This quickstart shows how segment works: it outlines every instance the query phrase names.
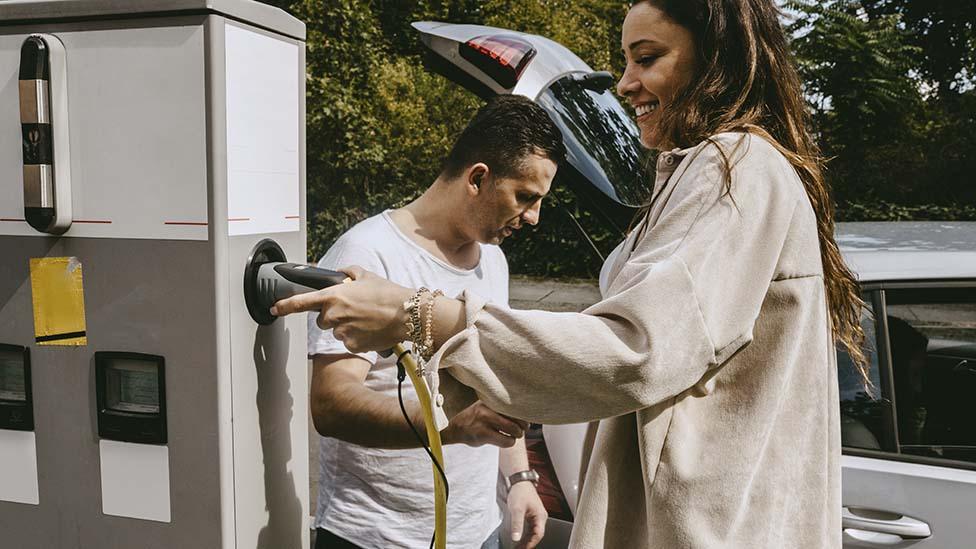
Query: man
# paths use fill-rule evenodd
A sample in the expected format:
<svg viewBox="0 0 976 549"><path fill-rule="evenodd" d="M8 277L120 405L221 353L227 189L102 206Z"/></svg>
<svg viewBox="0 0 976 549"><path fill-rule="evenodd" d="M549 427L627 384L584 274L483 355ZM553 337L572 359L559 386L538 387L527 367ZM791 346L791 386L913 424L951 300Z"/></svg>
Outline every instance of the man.
<svg viewBox="0 0 976 549"><path fill-rule="evenodd" d="M566 153L558 130L541 108L522 96L501 96L483 107L460 135L435 180L421 196L401 209L385 211L356 225L336 241L318 266L332 268L355 264L409 287L425 286L454 296L467 289L498 303L507 303L509 279L506 260L498 244L524 225L538 223L542 198L547 194L558 165ZM309 353L313 358L311 408L315 428L321 435L316 547L357 547L372 549L427 547L433 527L432 465L403 418L398 402L395 357L383 358L374 353L351 354L331 332L320 331L314 314L309 316ZM495 500L498 471L512 481L506 501L512 518L512 538L519 547L533 547L542 539L547 515L532 482L521 482L531 478L522 435L527 424L498 414L478 402L456 415L442 433L445 466L450 488L448 507L448 546L460 548L498 547L501 515ZM405 383L403 396L414 424L422 431L422 417L412 385Z"/></svg>

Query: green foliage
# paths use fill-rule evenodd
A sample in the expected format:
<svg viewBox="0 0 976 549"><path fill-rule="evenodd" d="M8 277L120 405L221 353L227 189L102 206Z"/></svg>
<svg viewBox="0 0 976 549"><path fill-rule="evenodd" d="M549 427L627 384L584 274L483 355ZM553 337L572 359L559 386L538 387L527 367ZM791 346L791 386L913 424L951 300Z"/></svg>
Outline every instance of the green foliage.
<svg viewBox="0 0 976 549"><path fill-rule="evenodd" d="M317 259L338 235L368 215L409 202L432 182L452 141L481 103L474 95L423 68L424 48L409 23L422 20L480 24L543 35L569 47L596 70L619 72L623 65L618 33L630 2L598 0L266 0L307 22L307 165L310 260ZM814 120L839 202L838 217L845 220L976 219L976 201L976 186L970 185L976 167L976 93L965 86L976 74L971 4L949 0L796 0L786 2L795 54L809 93ZM543 206L542 223L505 241L513 273L555 276L596 276L600 263L565 211L573 212L604 254L619 238L567 189L556 187Z"/></svg>
<svg viewBox="0 0 976 549"><path fill-rule="evenodd" d="M418 58L396 54L371 1L341 0L327 3L310 0L293 5L294 14L307 23L307 164L309 231L309 259L317 259L342 232L357 222L384 209L401 205L420 193L437 176L440 160L449 148L453 138L477 107L477 99L441 78L424 70Z"/></svg>
<svg viewBox="0 0 976 549"><path fill-rule="evenodd" d="M922 220L937 221L976 221L976 205L948 205L923 204L907 206L881 201L880 202L858 203L850 203L839 209L838 221L918 221Z"/></svg>
<svg viewBox="0 0 976 549"><path fill-rule="evenodd" d="M922 93L933 84L925 79L933 52L927 52L918 38L918 29L906 22L907 13L931 5L919 0L837 0L825 3L803 0L787 2L787 9L796 16L789 28L793 48L808 95L823 154L830 159L827 172L839 204L934 204L953 212L956 204L974 202L976 194L971 182L976 162L976 98L974 92L943 94ZM860 212L878 214L885 208L847 209L845 215ZM905 206L899 212L927 212ZM959 63L965 63L968 53L960 58Z"/></svg>
<svg viewBox="0 0 976 549"><path fill-rule="evenodd" d="M918 140L916 119L923 106L917 83L908 76L913 56L918 56L918 49L907 44L907 38L897 16L887 15L874 19L863 16L858 0L841 0L833 3L791 2L789 7L802 15L788 29L794 37L792 44L806 91L811 99L815 123L820 132L820 140L825 156L832 157L831 174L837 194L843 199L862 197L866 191L885 185L889 175L887 170L878 172L877 165L888 166L901 172L912 171L918 154L905 155L905 148Z"/></svg>
<svg viewBox="0 0 976 549"><path fill-rule="evenodd" d="M941 98L951 100L951 96L961 92L976 76L976 11L971 1L947 0L863 0L864 9L873 17L888 14L897 14L909 32L909 43L919 48L922 56L915 65L920 74L932 83Z"/></svg>
<svg viewBox="0 0 976 549"><path fill-rule="evenodd" d="M442 20L490 25L546 35L564 43L577 44L576 51L598 71L612 68L614 52L619 49L617 33L627 4L595 1L519 2L459 0L452 1L336 0L328 2L277 0L277 4L307 23L307 165L310 261L319 258L335 238L357 222L384 209L403 205L421 193L436 177L453 140L481 104L474 95L422 67L423 45L409 23L421 20ZM546 275L595 276L601 263L589 244L581 238L566 210L574 211L605 254L617 242L615 236L566 189L556 188L545 202L542 214L545 222L508 240L505 246L513 271Z"/></svg>

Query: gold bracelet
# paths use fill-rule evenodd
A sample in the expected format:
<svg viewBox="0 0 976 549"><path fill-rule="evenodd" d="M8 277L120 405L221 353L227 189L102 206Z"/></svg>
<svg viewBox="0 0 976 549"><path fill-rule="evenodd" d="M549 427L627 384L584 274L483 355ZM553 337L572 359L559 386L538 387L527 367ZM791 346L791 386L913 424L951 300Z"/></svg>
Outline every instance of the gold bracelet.
<svg viewBox="0 0 976 549"><path fill-rule="evenodd" d="M430 291L422 287L413 294L408 300L404 302L403 306L408 316L405 322L406 332L405 341L416 341L420 339L420 331L422 327L420 322L421 312L421 301L423 294Z"/></svg>
<svg viewBox="0 0 976 549"><path fill-rule="evenodd" d="M424 321L424 337L421 355L424 360L429 360L432 356L434 352L433 327L433 313L435 298L444 294L441 290L435 290L430 296L426 308L426 313Z"/></svg>

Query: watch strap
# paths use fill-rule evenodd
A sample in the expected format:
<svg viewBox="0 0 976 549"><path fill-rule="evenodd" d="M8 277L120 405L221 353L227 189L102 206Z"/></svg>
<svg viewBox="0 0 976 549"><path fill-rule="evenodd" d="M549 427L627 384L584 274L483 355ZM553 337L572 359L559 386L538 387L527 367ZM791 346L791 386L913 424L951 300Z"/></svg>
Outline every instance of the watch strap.
<svg viewBox="0 0 976 549"><path fill-rule="evenodd" d="M533 483L533 485L537 485L540 477L538 473L532 469L520 471L508 476L506 479L506 487L509 491L513 485L519 482L528 481Z"/></svg>

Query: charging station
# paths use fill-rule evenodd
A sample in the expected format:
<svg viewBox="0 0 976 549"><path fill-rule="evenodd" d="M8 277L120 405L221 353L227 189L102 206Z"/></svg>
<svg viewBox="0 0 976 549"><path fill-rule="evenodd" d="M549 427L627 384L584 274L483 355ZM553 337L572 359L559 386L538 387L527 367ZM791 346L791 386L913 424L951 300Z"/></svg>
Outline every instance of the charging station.
<svg viewBox="0 0 976 549"><path fill-rule="evenodd" d="M72 1L0 1L0 537L3 548L303 548L309 545L306 327L302 314L261 325L253 320L241 286L255 245L270 238L285 258L305 259L305 25L280 10L249 0Z"/></svg>

